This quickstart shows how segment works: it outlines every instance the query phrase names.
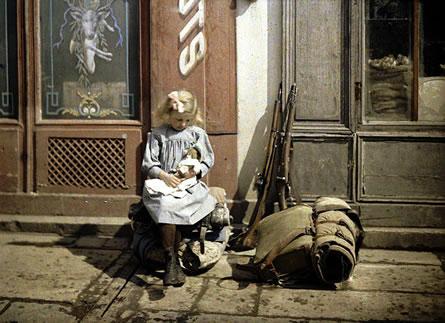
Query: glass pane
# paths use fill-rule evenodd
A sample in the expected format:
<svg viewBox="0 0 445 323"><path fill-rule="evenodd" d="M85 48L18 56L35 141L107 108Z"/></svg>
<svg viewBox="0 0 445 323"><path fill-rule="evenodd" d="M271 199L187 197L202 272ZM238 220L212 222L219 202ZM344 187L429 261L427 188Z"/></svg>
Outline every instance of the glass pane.
<svg viewBox="0 0 445 323"><path fill-rule="evenodd" d="M366 80L366 107L365 114L367 120L389 120L394 121L409 120L411 116L412 62L412 43L411 39L412 25L412 1L382 0L366 0L366 7Z"/></svg>
<svg viewBox="0 0 445 323"><path fill-rule="evenodd" d="M420 35L421 43L420 47L419 82L419 120L440 121L445 121L445 35L443 21L444 7L442 1L422 1L420 4Z"/></svg>
<svg viewBox="0 0 445 323"><path fill-rule="evenodd" d="M136 119L138 115L138 102L139 98L138 87L139 73L138 46L138 1L114 0L43 0L40 2L42 85L42 118L47 119Z"/></svg>
<svg viewBox="0 0 445 323"><path fill-rule="evenodd" d="M18 57L17 56L17 9L15 0L11 1L5 0L0 3L0 87L0 92L1 96L0 101L0 118L18 118L18 82L17 77L18 73L17 62Z"/></svg>

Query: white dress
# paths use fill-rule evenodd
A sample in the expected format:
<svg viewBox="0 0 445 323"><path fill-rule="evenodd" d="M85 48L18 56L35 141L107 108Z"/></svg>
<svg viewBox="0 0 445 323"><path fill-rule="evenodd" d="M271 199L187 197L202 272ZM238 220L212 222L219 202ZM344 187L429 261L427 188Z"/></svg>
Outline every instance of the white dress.
<svg viewBox="0 0 445 323"><path fill-rule="evenodd" d="M214 163L214 155L206 132L202 129L196 126L190 126L180 132L166 125L154 129L148 135L146 148L142 165L142 170L144 177L148 179L159 178L159 174L161 170L168 172L174 171L181 160L185 157L187 150L193 147L199 151L201 155L201 172L200 177L205 176ZM198 180L195 184L185 190L186 194L178 196L172 195L166 195L160 192L149 191L144 185L143 194L143 202L153 220L157 223L164 223L184 225L193 225L215 209L216 201L208 192L208 188L203 182Z"/></svg>

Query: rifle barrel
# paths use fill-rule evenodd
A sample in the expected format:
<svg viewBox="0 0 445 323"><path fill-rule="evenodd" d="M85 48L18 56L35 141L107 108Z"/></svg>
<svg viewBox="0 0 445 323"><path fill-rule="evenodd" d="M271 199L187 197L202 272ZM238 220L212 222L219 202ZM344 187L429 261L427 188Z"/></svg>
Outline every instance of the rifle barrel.
<svg viewBox="0 0 445 323"><path fill-rule="evenodd" d="M291 131L294 113L295 109L296 93L296 85L295 83L291 86L286 103L285 117L285 121L282 125L283 132L282 130L280 153L280 162L277 174L276 181L278 200L280 210L286 209L288 206L287 200L292 200L293 198L286 197L286 193L291 194L289 189L290 185L289 177L290 149L292 144Z"/></svg>

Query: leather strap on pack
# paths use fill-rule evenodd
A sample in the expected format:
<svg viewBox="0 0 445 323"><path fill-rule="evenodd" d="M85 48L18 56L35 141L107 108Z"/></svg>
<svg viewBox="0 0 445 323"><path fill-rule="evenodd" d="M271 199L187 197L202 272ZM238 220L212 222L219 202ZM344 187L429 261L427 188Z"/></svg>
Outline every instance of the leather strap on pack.
<svg viewBox="0 0 445 323"><path fill-rule="evenodd" d="M304 228L299 228L291 232L283 238L279 240L279 242L269 251L261 265L261 269L265 269L269 267L273 267L273 261L289 243L301 236L306 235L313 235L313 229L310 227L306 227Z"/></svg>

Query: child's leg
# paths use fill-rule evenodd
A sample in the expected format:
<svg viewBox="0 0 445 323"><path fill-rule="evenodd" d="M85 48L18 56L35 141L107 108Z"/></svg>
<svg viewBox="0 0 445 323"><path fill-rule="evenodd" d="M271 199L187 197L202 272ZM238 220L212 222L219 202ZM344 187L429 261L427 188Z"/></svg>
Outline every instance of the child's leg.
<svg viewBox="0 0 445 323"><path fill-rule="evenodd" d="M186 279L184 272L182 270L181 266L179 262L179 258L177 256L177 268L176 266L177 274L177 278L179 283L181 284L185 283L185 279ZM176 227L175 242L174 248L176 256L177 254L178 256L178 252L180 245L180 243L182 239L182 235L180 230L177 225Z"/></svg>
<svg viewBox="0 0 445 323"><path fill-rule="evenodd" d="M166 259L166 266L164 278L164 285L182 285L185 281L185 277L180 267L178 258L177 253L177 246L179 246L179 242L176 242L178 234L176 228L176 224L159 224L160 232L161 233L162 245L165 251ZM179 235L180 238L180 232Z"/></svg>
<svg viewBox="0 0 445 323"><path fill-rule="evenodd" d="M176 227L175 242L175 246L174 244L175 252L177 253L179 249L181 240L182 238L181 231L177 228Z"/></svg>
<svg viewBox="0 0 445 323"><path fill-rule="evenodd" d="M176 225L174 224L159 224L163 248L167 251L171 249L173 251L175 245L176 235Z"/></svg>

